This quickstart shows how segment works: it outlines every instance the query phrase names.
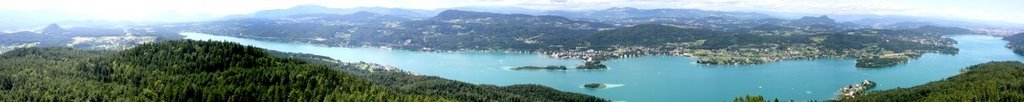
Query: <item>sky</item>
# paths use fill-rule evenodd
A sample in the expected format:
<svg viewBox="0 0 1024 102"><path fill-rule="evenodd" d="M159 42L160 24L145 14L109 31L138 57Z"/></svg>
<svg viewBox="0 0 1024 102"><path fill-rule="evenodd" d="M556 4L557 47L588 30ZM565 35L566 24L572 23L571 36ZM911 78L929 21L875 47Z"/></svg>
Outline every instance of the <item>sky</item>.
<svg viewBox="0 0 1024 102"><path fill-rule="evenodd" d="M604 9L612 7L632 7L645 9L658 8L676 8L699 9L723 11L759 11L814 14L866 14L922 16L955 18L1024 24L1024 0L0 0L0 11L43 12L61 12L76 17L109 20L125 20L130 21L151 20L162 16L173 15L207 17L215 17L249 13L261 10L290 8L299 5L318 5L335 8L374 7L406 8L415 9L433 9L470 6L495 7L500 6L547 10L581 10Z"/></svg>

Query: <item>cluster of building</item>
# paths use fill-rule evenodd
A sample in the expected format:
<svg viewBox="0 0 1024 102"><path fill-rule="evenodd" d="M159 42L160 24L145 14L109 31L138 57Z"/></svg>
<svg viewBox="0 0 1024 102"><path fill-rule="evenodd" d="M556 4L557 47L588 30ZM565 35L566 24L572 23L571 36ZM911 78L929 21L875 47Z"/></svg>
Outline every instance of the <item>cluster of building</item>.
<svg viewBox="0 0 1024 102"><path fill-rule="evenodd" d="M371 72L406 72L398 68L393 66L382 65L374 63L370 63L361 62L357 63L354 63L359 69ZM406 73L408 73L407 71Z"/></svg>
<svg viewBox="0 0 1024 102"><path fill-rule="evenodd" d="M849 85L842 87L839 91L839 95L835 98L838 100L853 98L867 90L874 87L875 85L875 83L871 81L867 80L864 80L862 83Z"/></svg>

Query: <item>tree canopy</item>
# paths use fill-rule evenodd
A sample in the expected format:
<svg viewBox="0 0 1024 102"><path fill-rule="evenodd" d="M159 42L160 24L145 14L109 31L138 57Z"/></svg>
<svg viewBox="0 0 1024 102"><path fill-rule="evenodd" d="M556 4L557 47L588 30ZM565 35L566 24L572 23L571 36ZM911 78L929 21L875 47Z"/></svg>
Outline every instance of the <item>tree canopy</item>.
<svg viewBox="0 0 1024 102"><path fill-rule="evenodd" d="M494 101L498 100L515 101L568 101L577 100L606 101L595 97L579 94L570 94L541 86L527 85L518 85L505 87L476 85L454 81L437 79L432 81L449 84L413 81L398 82L375 79L338 70L337 66L330 66L320 63L312 63L299 59L274 56L263 49L225 42L183 40L144 44L122 51L89 51L66 48L20 48L0 55L0 99L27 101L355 101L359 102L376 101L420 102L425 101ZM438 86L433 90L457 90L449 93L421 92L392 88L396 85L425 87L430 86ZM457 99L461 94L470 95L489 92L489 96L473 97ZM406 74L402 77L386 76L397 78L411 78L422 77ZM476 94L458 90L480 90ZM446 87L446 85L462 85L466 87ZM380 83L403 83L401 84L384 84Z"/></svg>
<svg viewBox="0 0 1024 102"><path fill-rule="evenodd" d="M923 85L907 88L899 88L887 90L870 92L852 99L842 100L840 101L863 102L918 102L923 101L927 102L940 101L967 102L1007 102L1024 100L1024 64L1017 61L1003 61L1001 62L991 62L972 66L962 70L961 74L942 80L928 83Z"/></svg>

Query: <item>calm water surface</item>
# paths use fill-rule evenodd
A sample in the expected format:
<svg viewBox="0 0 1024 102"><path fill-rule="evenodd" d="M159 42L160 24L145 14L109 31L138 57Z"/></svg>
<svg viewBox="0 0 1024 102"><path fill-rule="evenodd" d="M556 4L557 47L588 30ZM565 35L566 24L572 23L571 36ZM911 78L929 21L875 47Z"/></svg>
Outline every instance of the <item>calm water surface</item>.
<svg viewBox="0 0 1024 102"><path fill-rule="evenodd" d="M752 95L762 95L768 97L777 97L789 100L822 100L829 99L836 95L837 88L866 80L876 81L878 85L874 90L889 89L899 87L910 87L956 75L960 69L972 65L991 61L1018 60L1024 59L1003 47L1006 42L997 37L977 35L965 35L947 36L958 41L959 54L948 55L929 53L918 59L912 60L907 64L887 68L873 69L854 68L855 59L796 60L754 65L734 66L710 66L694 64L695 60L686 57L670 56L651 56L611 60L605 63L611 70L595 71L513 71L507 69L518 66L538 66L557 65L574 66L582 64L582 60L559 59L549 58L541 54L523 53L477 52L423 52L399 50L388 50L376 48L354 48L328 47L313 45L263 41L197 33L180 33L188 39L229 41L273 50L321 55L348 62L369 62L395 66L405 70L420 74L437 76L471 83L504 85L534 83L544 85L561 90L588 94L619 101L647 102L658 101L731 101L735 96ZM611 88L595 90L581 88L583 84L596 82L613 84Z"/></svg>

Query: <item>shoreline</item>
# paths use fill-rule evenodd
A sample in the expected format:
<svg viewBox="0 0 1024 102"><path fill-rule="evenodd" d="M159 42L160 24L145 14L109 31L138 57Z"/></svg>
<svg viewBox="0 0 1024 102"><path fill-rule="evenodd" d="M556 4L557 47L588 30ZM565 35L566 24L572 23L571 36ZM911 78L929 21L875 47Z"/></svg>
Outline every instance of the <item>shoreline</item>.
<svg viewBox="0 0 1024 102"><path fill-rule="evenodd" d="M707 65L754 65L778 62L782 61L801 60L834 59L863 59L861 58L884 56L881 54L866 54L868 49L855 50L851 51L822 51L812 47L811 49L819 52L811 52L806 49L771 50L767 49L741 49L737 50L715 49L702 49L671 47L661 47L653 48L640 46L626 47L617 47L604 50L586 49L579 48L568 50L561 49L557 50L546 50L542 49L526 50L500 49L453 49L445 50L441 49L425 48L395 47L386 45L380 46L367 45L353 46L322 44L310 42L293 41L289 42L278 39L252 38L241 38L241 39L264 40L271 42L275 42L328 47L351 48L362 48L386 50L398 50L435 53L499 53L522 54L540 54L549 58L581 60L585 63L590 62L600 62L618 59L651 56L668 56L685 57L695 60L696 64ZM882 68L905 64L917 57L911 57L892 64L868 66L869 67L854 66L858 68ZM933 51L929 50L919 51L907 51L898 53L913 53L918 55L922 55L926 53L932 53L945 54L958 52L958 48L953 47L955 50L948 52L939 50ZM184 33L203 34L201 35L240 38L241 37L194 32L182 32L178 34ZM754 56L729 56L732 55L750 55L750 51L760 51L764 53L755 53ZM783 55L778 55L778 53L783 53ZM782 58L772 58L774 57L784 57ZM860 64L861 60L856 62Z"/></svg>

